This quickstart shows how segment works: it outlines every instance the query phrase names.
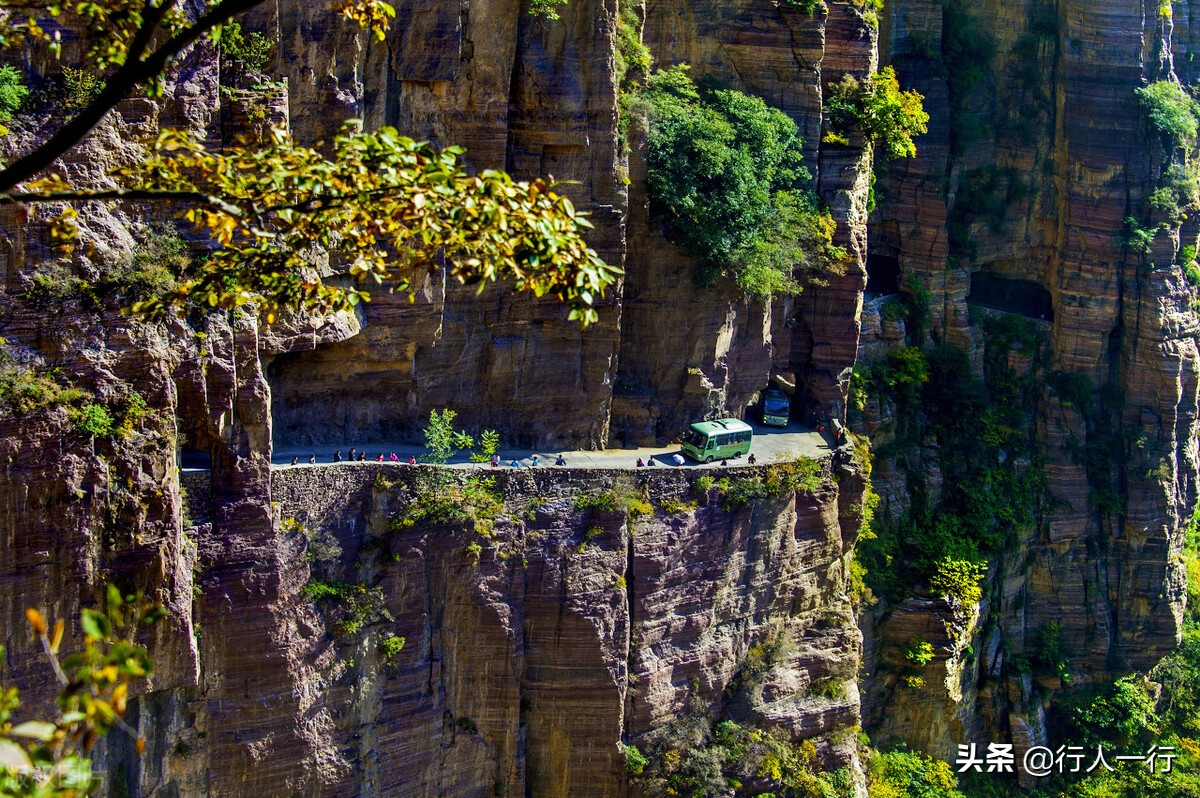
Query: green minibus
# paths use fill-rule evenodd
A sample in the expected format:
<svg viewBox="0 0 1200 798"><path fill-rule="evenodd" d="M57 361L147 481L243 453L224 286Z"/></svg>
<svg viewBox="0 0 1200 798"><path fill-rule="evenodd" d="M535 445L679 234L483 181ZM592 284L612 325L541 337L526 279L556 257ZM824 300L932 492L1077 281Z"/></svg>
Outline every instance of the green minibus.
<svg viewBox="0 0 1200 798"><path fill-rule="evenodd" d="M790 402L786 394L777 389L772 388L765 391L762 400L762 424L769 426L787 427L789 421L790 407Z"/></svg>
<svg viewBox="0 0 1200 798"><path fill-rule="evenodd" d="M749 425L740 420L732 418L725 418L712 421L693 423L682 437L682 451L696 461L708 463L714 460L739 457L751 450L752 430Z"/></svg>

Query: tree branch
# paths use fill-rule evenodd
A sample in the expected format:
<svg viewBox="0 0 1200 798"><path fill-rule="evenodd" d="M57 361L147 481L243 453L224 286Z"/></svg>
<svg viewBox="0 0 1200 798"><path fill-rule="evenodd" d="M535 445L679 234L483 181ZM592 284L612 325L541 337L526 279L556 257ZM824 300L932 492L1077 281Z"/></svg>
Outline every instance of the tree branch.
<svg viewBox="0 0 1200 798"><path fill-rule="evenodd" d="M195 23L177 34L144 59L134 53L107 81L103 90L90 104L42 144L0 171L0 192L6 192L41 172L85 138L116 104L125 99L133 88L163 73L171 60L180 52L210 30L235 16L260 4L264 0L225 0L197 19Z"/></svg>
<svg viewBox="0 0 1200 798"><path fill-rule="evenodd" d="M167 12L175 6L176 0L166 0L156 7L152 4L152 0L144 0L142 14L142 24L134 36L127 50L126 58L141 59L142 54L148 46Z"/></svg>

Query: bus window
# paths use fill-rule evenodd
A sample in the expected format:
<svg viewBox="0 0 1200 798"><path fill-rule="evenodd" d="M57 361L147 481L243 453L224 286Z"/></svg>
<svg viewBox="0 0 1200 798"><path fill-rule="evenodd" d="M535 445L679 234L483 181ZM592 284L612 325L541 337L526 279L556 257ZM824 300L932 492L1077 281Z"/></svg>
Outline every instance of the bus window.
<svg viewBox="0 0 1200 798"><path fill-rule="evenodd" d="M707 444L707 449L713 449L715 441L712 439L710 439Z"/></svg>

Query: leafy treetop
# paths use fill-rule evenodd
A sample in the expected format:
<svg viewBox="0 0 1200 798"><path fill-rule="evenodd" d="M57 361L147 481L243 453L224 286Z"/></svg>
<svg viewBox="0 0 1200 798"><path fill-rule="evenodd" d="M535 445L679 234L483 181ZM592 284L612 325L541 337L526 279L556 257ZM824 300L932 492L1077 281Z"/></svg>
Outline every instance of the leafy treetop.
<svg viewBox="0 0 1200 798"><path fill-rule="evenodd" d="M866 137L890 159L916 156L916 147L912 137L926 132L929 116L923 107L923 96L915 90L901 91L898 80L892 67L888 66L861 82L850 75L844 75L842 81L831 86L826 103L826 111L834 141L842 137L851 123L857 123Z"/></svg>
<svg viewBox="0 0 1200 798"><path fill-rule="evenodd" d="M809 185L811 176L803 164L802 143L796 124L781 111L768 106L760 99L710 84L698 86L686 75L686 65L652 74L646 84L651 116L648 159L648 189L657 210L678 242L704 263L699 282L706 285L722 274L735 280L746 293L759 298L799 292L798 274L816 275L837 270L845 252L832 245L833 219L820 205Z"/></svg>

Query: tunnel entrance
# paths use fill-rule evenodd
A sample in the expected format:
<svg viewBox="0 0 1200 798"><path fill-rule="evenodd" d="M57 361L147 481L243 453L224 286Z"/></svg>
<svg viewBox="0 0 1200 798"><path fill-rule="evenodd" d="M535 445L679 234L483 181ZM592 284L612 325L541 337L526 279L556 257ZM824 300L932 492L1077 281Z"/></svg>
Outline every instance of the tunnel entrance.
<svg viewBox="0 0 1200 798"><path fill-rule="evenodd" d="M212 456L209 452L191 448L181 448L179 452L179 468L186 470L210 470L212 466Z"/></svg>
<svg viewBox="0 0 1200 798"><path fill-rule="evenodd" d="M877 295L887 295L899 292L900 286L900 265L897 257L877 254L868 254L866 265L868 278L865 293Z"/></svg>
<svg viewBox="0 0 1200 798"><path fill-rule="evenodd" d="M1034 319L1053 320L1053 302L1051 294L1045 288L1031 281L1008 278L985 272L978 272L972 275L970 292L967 298L968 303L996 310L1020 314Z"/></svg>

